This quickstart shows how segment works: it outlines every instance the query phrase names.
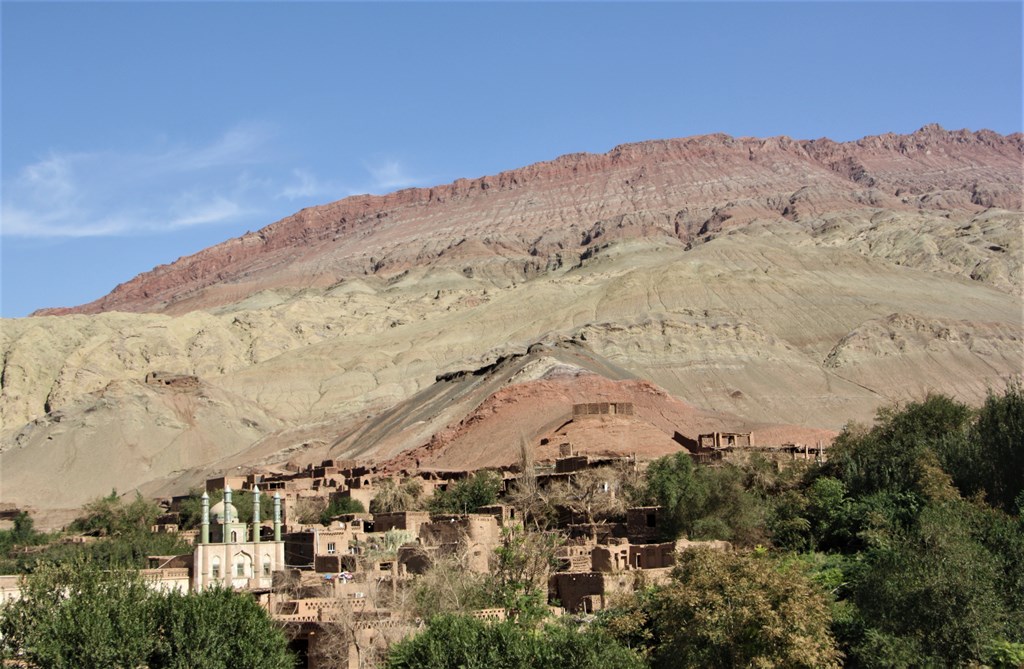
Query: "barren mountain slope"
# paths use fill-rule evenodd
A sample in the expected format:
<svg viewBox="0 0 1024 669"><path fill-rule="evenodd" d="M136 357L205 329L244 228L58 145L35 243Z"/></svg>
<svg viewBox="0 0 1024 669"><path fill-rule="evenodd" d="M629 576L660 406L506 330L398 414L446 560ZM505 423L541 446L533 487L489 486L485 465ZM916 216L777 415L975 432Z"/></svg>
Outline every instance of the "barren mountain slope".
<svg viewBox="0 0 1024 669"><path fill-rule="evenodd" d="M1022 301L1021 137L927 128L908 136L884 136L847 144L707 137L629 145L602 156L574 155L493 177L385 196L352 198L314 209L137 278L77 314L4 321L0 334L0 500L27 503L39 481L89 459L118 466L94 466L86 486L69 474L53 497L37 503L71 505L109 488L175 491L212 469L343 454L381 461L415 449L469 416L483 400L476 392L455 397L437 377L456 370L478 370L541 341L571 341L608 382L647 379L683 402L745 421L836 429L849 419L870 420L878 405L938 390L975 403L1024 368ZM168 426L168 398L140 382L153 369L197 375L206 396L193 427ZM445 467L459 461L458 449L444 452ZM532 435L548 424L538 416Z"/></svg>
<svg viewBox="0 0 1024 669"><path fill-rule="evenodd" d="M742 226L755 219L808 221L828 213L882 208L900 212L939 211L977 212L989 207L1021 210L1021 168L1024 140L1020 134L1004 137L992 132L948 131L929 125L909 136L884 135L841 144L827 140L795 141L785 137L762 139L714 135L622 145L603 155L575 154L500 174L427 189L409 189L385 196L359 196L304 210L270 226L145 273L89 305L51 312L166 311L173 313L234 303L264 289L328 287L345 278L367 274L393 276L408 268L438 265L485 276L502 284L574 260L581 249L611 230L613 235L674 237L686 242L717 231Z"/></svg>

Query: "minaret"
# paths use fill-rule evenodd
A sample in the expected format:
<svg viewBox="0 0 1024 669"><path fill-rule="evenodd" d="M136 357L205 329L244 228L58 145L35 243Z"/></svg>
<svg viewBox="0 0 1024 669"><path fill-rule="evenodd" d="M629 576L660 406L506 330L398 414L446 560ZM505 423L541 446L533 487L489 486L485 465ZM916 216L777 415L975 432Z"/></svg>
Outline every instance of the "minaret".
<svg viewBox="0 0 1024 669"><path fill-rule="evenodd" d="M281 542L281 498L279 492L275 492L273 500L274 508L273 516L274 538L275 542Z"/></svg>
<svg viewBox="0 0 1024 669"><path fill-rule="evenodd" d="M225 532L227 529L227 525L235 521L234 520L231 515L232 501L232 491L229 485L226 484L224 488L223 498L224 506L224 512L223 523L225 527Z"/></svg>
<svg viewBox="0 0 1024 669"><path fill-rule="evenodd" d="M209 532L210 526L210 511L209 496L205 490L201 497L201 525L200 544L210 544L210 536Z"/></svg>
<svg viewBox="0 0 1024 669"><path fill-rule="evenodd" d="M254 485L252 492L253 496L253 511L252 540L255 543L259 543L260 539L260 492L258 485Z"/></svg>

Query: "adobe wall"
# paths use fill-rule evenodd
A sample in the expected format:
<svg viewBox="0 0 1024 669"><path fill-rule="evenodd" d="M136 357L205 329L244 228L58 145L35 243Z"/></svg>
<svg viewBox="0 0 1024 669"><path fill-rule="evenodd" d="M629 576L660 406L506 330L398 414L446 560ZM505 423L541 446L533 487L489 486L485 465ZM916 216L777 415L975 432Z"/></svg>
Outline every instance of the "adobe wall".
<svg viewBox="0 0 1024 669"><path fill-rule="evenodd" d="M563 545L557 550L556 557L562 562L562 566L558 571L571 572L583 572L596 571L596 569L592 569L592 545Z"/></svg>
<svg viewBox="0 0 1024 669"><path fill-rule="evenodd" d="M433 516L431 522L421 524L419 537L422 545L429 547L440 547L447 551L465 550L467 558L467 567L472 571L479 573L489 573L494 548L500 540L501 535L497 520L494 516L479 514L470 514L465 516Z"/></svg>
<svg viewBox="0 0 1024 669"><path fill-rule="evenodd" d="M549 587L552 596L559 601L561 606L569 613L577 613L588 609L592 611L603 608L604 592L604 577L602 573L587 572L585 573L557 573L552 575Z"/></svg>
<svg viewBox="0 0 1024 669"><path fill-rule="evenodd" d="M650 506L646 507L637 507L626 509L626 535L631 543L645 543L657 539L660 533L659 525L662 521L663 509L658 506Z"/></svg>
<svg viewBox="0 0 1024 669"><path fill-rule="evenodd" d="M676 561L676 542L668 542L657 544L632 544L628 545L629 553L629 563L633 569L652 569L667 568L673 566Z"/></svg>
<svg viewBox="0 0 1024 669"><path fill-rule="evenodd" d="M409 531L418 536L421 525L431 521L429 512L409 511L401 511L403 512L379 513L373 514L374 522L374 528L376 532L385 532L393 529Z"/></svg>
<svg viewBox="0 0 1024 669"><path fill-rule="evenodd" d="M634 405L630 402L601 402L597 403L581 403L573 405L573 415L574 419L581 417L593 415L634 415Z"/></svg>

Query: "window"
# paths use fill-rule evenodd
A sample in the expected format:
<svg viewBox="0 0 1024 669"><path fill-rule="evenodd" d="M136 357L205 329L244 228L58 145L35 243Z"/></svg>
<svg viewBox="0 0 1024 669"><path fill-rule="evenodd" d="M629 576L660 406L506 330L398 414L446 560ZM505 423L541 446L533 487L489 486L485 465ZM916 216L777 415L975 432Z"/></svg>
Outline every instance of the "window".
<svg viewBox="0 0 1024 669"><path fill-rule="evenodd" d="M240 577L245 577L245 565L243 561L239 561L236 565L236 576L242 578Z"/></svg>
<svg viewBox="0 0 1024 669"><path fill-rule="evenodd" d="M327 554L328 554L332 555L336 553L336 546L335 542L328 542L327 545Z"/></svg>
<svg viewBox="0 0 1024 669"><path fill-rule="evenodd" d="M231 543L237 543L237 531L232 531L230 537L231 535Z"/></svg>
<svg viewBox="0 0 1024 669"><path fill-rule="evenodd" d="M262 570L263 576L268 577L271 575L271 561L269 555L265 555L263 561Z"/></svg>
<svg viewBox="0 0 1024 669"><path fill-rule="evenodd" d="M651 528L656 527L656 513L646 513L646 527Z"/></svg>
<svg viewBox="0 0 1024 669"><path fill-rule="evenodd" d="M218 557L214 557L212 561L211 568L211 577L214 579L219 579L221 574L220 573L220 561Z"/></svg>

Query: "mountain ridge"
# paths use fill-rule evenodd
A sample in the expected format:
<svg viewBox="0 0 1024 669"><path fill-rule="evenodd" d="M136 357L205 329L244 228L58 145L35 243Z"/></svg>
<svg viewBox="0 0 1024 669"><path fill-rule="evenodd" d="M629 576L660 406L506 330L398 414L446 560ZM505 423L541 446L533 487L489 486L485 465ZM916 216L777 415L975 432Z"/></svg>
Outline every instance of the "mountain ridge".
<svg viewBox="0 0 1024 669"><path fill-rule="evenodd" d="M828 139L796 140L781 136L763 139L714 134L693 137L622 144L603 154L574 153L496 174L427 188L408 188L385 195L359 195L305 209L262 228L150 270L118 286L106 296L81 306L40 309L33 316L119 311L165 311L172 313L227 304L245 296L245 289L208 300L194 300L201 291L214 285L262 278L297 260L308 261L318 245L352 246L343 259L354 260L354 267L337 259L320 275L312 274L309 285L324 287L355 275L399 273L410 257L394 262L368 254L360 238L381 236L382 228L395 227L386 220L397 215L414 226L416 215L409 222L410 209L452 209L454 204L485 200L490 195L520 191L532 185L577 183L589 176L630 168L640 168L632 177L639 182L651 176L643 171L667 164L685 164L700 176L728 173L726 166L742 165L743 160L777 174L781 183L797 186L786 201L738 204L737 209L752 208L761 214L792 218L800 214L799 199L807 210L808 194L785 173L795 166L817 167L816 183L834 175L844 185L878 190L885 185L885 202L857 202L850 196L851 204L873 204L899 208L921 208L920 201L913 204L896 199L921 192L919 180L903 175L889 163L910 159L944 173L951 169L967 170L993 167L971 159L971 150L982 148L998 170L984 172L993 181L972 184L955 179L927 184L952 189L970 187L970 203L978 207L1020 208L1020 186L1004 173L1016 168L1018 178L1024 151L1024 134L1003 135L987 130L946 131L933 123L907 136L888 133L840 143ZM710 215L699 221L676 221L675 233L681 239L715 231L737 215L712 206ZM511 243L516 254L550 259L554 252L534 245L524 248L526 239L490 240L493 247ZM473 238L473 230L461 230L454 225L452 242ZM399 232L398 246L416 244L412 232ZM501 235L496 226L483 226L481 238L486 246L487 234ZM534 226L538 239L557 225ZM599 223L581 212L576 225ZM723 190L712 181L707 183L713 192ZM293 276L284 285L302 285ZM429 249L439 257L449 249ZM837 189L830 196L852 195ZM705 204L713 198L701 197L697 204ZM784 156L786 162L765 163ZM579 240L587 247L585 231ZM626 186L637 190L627 177ZM727 179L738 180L735 171ZM943 203L927 203L940 209Z"/></svg>

